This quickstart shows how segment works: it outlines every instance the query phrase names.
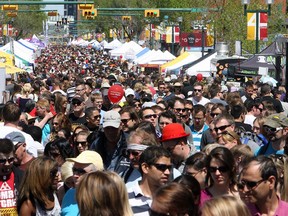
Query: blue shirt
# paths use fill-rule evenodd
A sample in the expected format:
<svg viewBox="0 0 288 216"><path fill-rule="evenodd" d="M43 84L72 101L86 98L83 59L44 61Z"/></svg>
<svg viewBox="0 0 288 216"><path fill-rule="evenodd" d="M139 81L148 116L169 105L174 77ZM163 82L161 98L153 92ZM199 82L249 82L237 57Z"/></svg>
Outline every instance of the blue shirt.
<svg viewBox="0 0 288 216"><path fill-rule="evenodd" d="M61 216L78 216L79 214L79 209L78 205L76 201L76 189L74 188L70 188L66 193L62 201L61 214Z"/></svg>
<svg viewBox="0 0 288 216"><path fill-rule="evenodd" d="M201 140L203 132L207 130L208 128L209 130L209 126L205 124L204 124L203 128L199 131L196 131L194 128L194 124L190 127L193 137L193 143L195 147L197 152L198 152L202 149L200 149L201 144Z"/></svg>

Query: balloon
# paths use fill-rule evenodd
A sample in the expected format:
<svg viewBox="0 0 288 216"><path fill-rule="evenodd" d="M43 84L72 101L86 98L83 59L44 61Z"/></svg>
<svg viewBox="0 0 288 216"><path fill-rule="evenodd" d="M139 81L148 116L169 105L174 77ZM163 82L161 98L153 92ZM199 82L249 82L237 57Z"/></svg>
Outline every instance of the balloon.
<svg viewBox="0 0 288 216"><path fill-rule="evenodd" d="M124 56L120 55L120 59L124 58L122 57Z"/></svg>
<svg viewBox="0 0 288 216"><path fill-rule="evenodd" d="M124 95L124 91L122 87L119 85L114 85L110 87L108 91L108 96L109 100L113 103L116 103L120 101Z"/></svg>
<svg viewBox="0 0 288 216"><path fill-rule="evenodd" d="M197 81L200 81L198 82L202 81L203 77L203 75L199 73L198 75L197 73Z"/></svg>

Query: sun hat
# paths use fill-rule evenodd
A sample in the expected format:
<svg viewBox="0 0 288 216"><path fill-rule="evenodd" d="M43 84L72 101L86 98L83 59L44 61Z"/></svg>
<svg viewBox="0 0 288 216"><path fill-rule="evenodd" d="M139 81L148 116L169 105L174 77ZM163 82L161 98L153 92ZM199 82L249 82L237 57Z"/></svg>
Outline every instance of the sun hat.
<svg viewBox="0 0 288 216"><path fill-rule="evenodd" d="M163 142L171 140L186 137L190 135L186 133L182 125L178 123L171 123L164 127L162 133L162 137L161 142Z"/></svg>

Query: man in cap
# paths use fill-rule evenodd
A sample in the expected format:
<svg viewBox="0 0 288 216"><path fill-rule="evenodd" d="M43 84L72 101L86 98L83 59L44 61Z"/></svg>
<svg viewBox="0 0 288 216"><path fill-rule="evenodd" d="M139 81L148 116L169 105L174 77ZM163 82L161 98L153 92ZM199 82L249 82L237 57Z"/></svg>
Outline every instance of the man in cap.
<svg viewBox="0 0 288 216"><path fill-rule="evenodd" d="M126 104L130 106L133 106L133 101L135 97L135 93L133 89L129 88L128 87L125 91Z"/></svg>
<svg viewBox="0 0 288 216"><path fill-rule="evenodd" d="M262 146L256 154L257 155L261 155L280 154L284 154L284 149L288 135L288 119L285 115L281 114L273 114L269 116L268 116L265 121L263 127L264 132L263 132L269 143L266 145Z"/></svg>
<svg viewBox="0 0 288 216"><path fill-rule="evenodd" d="M195 147L187 144L187 138L189 135L184 130L181 124L176 123L173 123L169 124L165 127L164 128L162 132L162 140L161 140L163 147L167 149L171 154L173 163L178 170L182 173L184 168L186 159L194 153L196 152Z"/></svg>
<svg viewBox="0 0 288 216"><path fill-rule="evenodd" d="M76 187L76 188L72 188L66 192L62 202L62 206L61 215L63 216L67 215L68 216L78 216L79 214L79 208L76 201L76 194L77 187L82 178L83 175L87 173L93 172L99 170L103 170L103 162L101 157L97 152L93 151L85 150L87 151L84 151L75 158L67 158L66 161L73 162L74 164L72 169L73 171L73 176Z"/></svg>
<svg viewBox="0 0 288 216"><path fill-rule="evenodd" d="M12 132L8 134L4 137L12 141L14 145L14 155L15 153L14 165L15 165L20 169L24 171L28 168L29 164L35 159L32 155L28 153L26 148L27 146L26 142L25 141L25 137L19 132Z"/></svg>
<svg viewBox="0 0 288 216"><path fill-rule="evenodd" d="M94 150L100 154L103 159L105 169L119 173L125 170L130 163L123 161L122 152L127 146L126 142L126 138L120 126L121 120L120 114L113 110L112 110L105 113L103 119L103 131L99 131L98 135L92 143L90 147L91 150Z"/></svg>
<svg viewBox="0 0 288 216"><path fill-rule="evenodd" d="M72 111L69 115L68 117L72 125L72 132L78 125L82 124L86 124L87 120L86 121L85 111L85 107L84 98L79 95L75 95L72 99L72 103L71 101L72 107Z"/></svg>
<svg viewBox="0 0 288 216"><path fill-rule="evenodd" d="M0 194L1 192L0 201L0 215L17 215L17 205L16 207L17 200L17 196L19 189L20 183L23 176L23 172L19 169L13 165L14 159L14 146L11 140L5 138L0 140Z"/></svg>

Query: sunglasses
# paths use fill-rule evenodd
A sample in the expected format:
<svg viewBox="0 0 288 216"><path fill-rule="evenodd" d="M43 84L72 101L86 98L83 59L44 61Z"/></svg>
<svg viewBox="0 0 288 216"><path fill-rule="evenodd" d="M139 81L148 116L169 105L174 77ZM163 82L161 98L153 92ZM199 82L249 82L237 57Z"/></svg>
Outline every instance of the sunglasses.
<svg viewBox="0 0 288 216"><path fill-rule="evenodd" d="M221 131L225 130L227 127L231 126L231 124L227 125L224 125L219 127L215 127L214 130L216 131L220 130Z"/></svg>
<svg viewBox="0 0 288 216"><path fill-rule="evenodd" d="M182 108L177 108L173 109L177 111L177 112L181 112L179 111L185 112L187 110L185 108L181 109Z"/></svg>
<svg viewBox="0 0 288 216"><path fill-rule="evenodd" d="M121 121L123 124L127 124L129 120L130 122L130 119L121 119Z"/></svg>
<svg viewBox="0 0 288 216"><path fill-rule="evenodd" d="M7 159L8 158L2 159L0 159L0 164L6 164L8 160L9 165L10 164L14 162L14 157L9 158Z"/></svg>
<svg viewBox="0 0 288 216"><path fill-rule="evenodd" d="M263 108L261 108L257 107L257 109L259 109L261 113L263 110Z"/></svg>
<svg viewBox="0 0 288 216"><path fill-rule="evenodd" d="M201 92L203 90L199 89L194 89L194 92Z"/></svg>
<svg viewBox="0 0 288 216"><path fill-rule="evenodd" d="M124 150L122 154L123 154L124 157L129 158L130 154L131 155L135 157L139 156L141 153L141 151L129 150Z"/></svg>
<svg viewBox="0 0 288 216"><path fill-rule="evenodd" d="M167 213L160 213L155 211L151 209L149 209L149 215L152 216L166 216L170 214Z"/></svg>
<svg viewBox="0 0 288 216"><path fill-rule="evenodd" d="M56 177L58 174L58 169L54 169L50 171L50 176L52 177Z"/></svg>
<svg viewBox="0 0 288 216"><path fill-rule="evenodd" d="M209 166L211 167L208 168L209 172L214 173L218 170L219 172L224 173L229 171L229 168L227 166L213 167Z"/></svg>
<svg viewBox="0 0 288 216"><path fill-rule="evenodd" d="M134 107L141 107L141 104L134 104Z"/></svg>
<svg viewBox="0 0 288 216"><path fill-rule="evenodd" d="M72 105L73 105L76 106L74 105L80 106L82 102L73 102Z"/></svg>
<svg viewBox="0 0 288 216"><path fill-rule="evenodd" d="M80 142L76 141L75 144L77 145L81 144L81 146L85 147L87 145L87 141L84 141Z"/></svg>
<svg viewBox="0 0 288 216"><path fill-rule="evenodd" d="M156 169L158 169L160 171L165 172L168 168L169 172L172 168L172 165L160 164L154 163L156 164L150 164L156 167Z"/></svg>
<svg viewBox="0 0 288 216"><path fill-rule="evenodd" d="M97 115L92 117L94 118L92 119L95 119L96 120L101 118L101 115Z"/></svg>
<svg viewBox="0 0 288 216"><path fill-rule="evenodd" d="M210 113L210 116L214 118L214 117L219 115L219 113Z"/></svg>
<svg viewBox="0 0 288 216"><path fill-rule="evenodd" d="M246 186L248 190L254 189L255 188L260 184L265 181L267 180L263 179L260 179L262 180L256 181L257 182L251 181L243 180L237 184L238 190L243 190L245 187Z"/></svg>
<svg viewBox="0 0 288 216"><path fill-rule="evenodd" d="M266 126L265 126L262 128L266 131L264 132L271 133L275 133L284 128L282 127L274 128Z"/></svg>
<svg viewBox="0 0 288 216"><path fill-rule="evenodd" d="M55 122L53 122L52 125L59 125L59 123Z"/></svg>
<svg viewBox="0 0 288 216"><path fill-rule="evenodd" d="M82 175L86 173L86 171L85 170L81 168L76 168L74 167L72 168L73 174L77 174Z"/></svg>
<svg viewBox="0 0 288 216"><path fill-rule="evenodd" d="M157 116L156 114L149 114L151 115L142 116L146 119L149 119L153 117L154 119L158 117Z"/></svg>

